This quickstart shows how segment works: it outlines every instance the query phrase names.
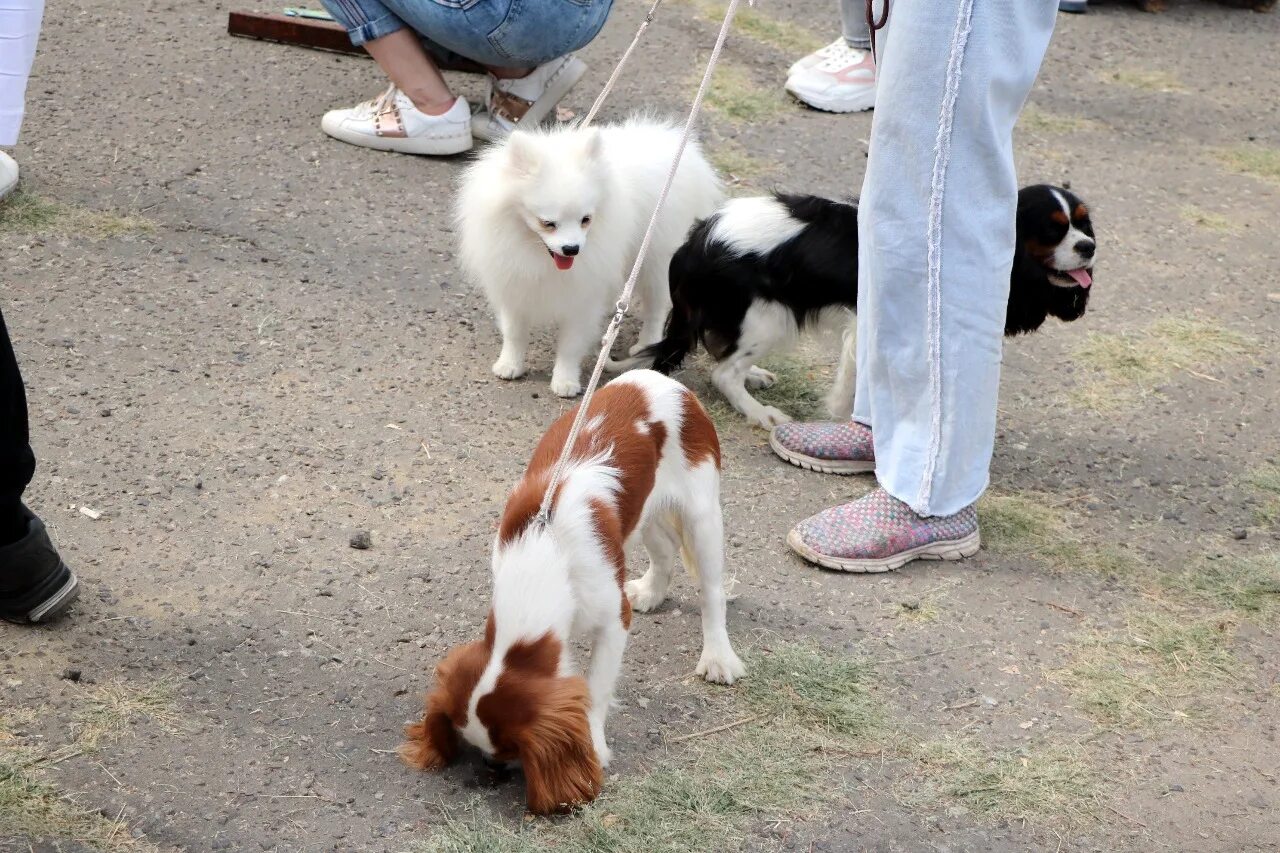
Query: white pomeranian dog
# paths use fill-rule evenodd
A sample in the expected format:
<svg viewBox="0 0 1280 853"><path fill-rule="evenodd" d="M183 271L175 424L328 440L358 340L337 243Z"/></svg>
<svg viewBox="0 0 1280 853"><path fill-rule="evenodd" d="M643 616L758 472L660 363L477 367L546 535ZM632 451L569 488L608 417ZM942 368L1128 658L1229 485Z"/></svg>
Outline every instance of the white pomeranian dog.
<svg viewBox="0 0 1280 853"><path fill-rule="evenodd" d="M526 352L533 328L554 324L558 335L550 389L561 398L580 394L582 360L598 348L605 322L630 271L679 142L680 128L638 117L619 125L586 128L570 127L514 132L507 140L486 150L464 175L457 200L461 265L483 289L495 311L503 342L492 372L502 379L516 379L526 372ZM720 179L692 140L685 149L676 177L661 214L635 288L643 328L632 354L660 340L670 305L667 273L671 258L696 221L713 213L724 197Z"/></svg>

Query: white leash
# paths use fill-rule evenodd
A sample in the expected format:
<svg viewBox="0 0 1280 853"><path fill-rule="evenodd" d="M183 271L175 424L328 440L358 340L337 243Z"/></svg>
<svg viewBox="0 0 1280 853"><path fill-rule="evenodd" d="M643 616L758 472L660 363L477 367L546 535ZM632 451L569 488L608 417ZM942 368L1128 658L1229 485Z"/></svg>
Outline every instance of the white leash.
<svg viewBox="0 0 1280 853"><path fill-rule="evenodd" d="M628 312L633 291L660 214L671 188L725 42L734 16L741 0L729 0L724 19L701 81L690 108L674 158L650 219L631 271L615 307L615 313L603 337L601 349L561 453L551 474L535 520L542 527L549 522L551 503L586 417L589 405L611 352L622 322ZM587 124L593 119L641 36L650 23L661 0L655 0L631 44L624 53L583 123Z"/></svg>
<svg viewBox="0 0 1280 853"><path fill-rule="evenodd" d="M611 91L623 68L641 39L644 33L652 22L655 14L662 0L655 0L638 29L631 43L624 52L580 126L585 127L593 121Z"/></svg>

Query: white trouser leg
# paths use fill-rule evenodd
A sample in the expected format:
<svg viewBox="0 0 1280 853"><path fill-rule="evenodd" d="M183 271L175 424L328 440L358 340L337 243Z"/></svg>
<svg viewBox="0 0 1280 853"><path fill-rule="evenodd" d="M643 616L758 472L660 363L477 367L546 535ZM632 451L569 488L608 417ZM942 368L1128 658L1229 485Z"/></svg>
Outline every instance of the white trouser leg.
<svg viewBox="0 0 1280 853"><path fill-rule="evenodd" d="M29 73L34 59L43 13L43 0L0 0L0 145L8 146L16 144L24 113L25 95Z"/></svg>

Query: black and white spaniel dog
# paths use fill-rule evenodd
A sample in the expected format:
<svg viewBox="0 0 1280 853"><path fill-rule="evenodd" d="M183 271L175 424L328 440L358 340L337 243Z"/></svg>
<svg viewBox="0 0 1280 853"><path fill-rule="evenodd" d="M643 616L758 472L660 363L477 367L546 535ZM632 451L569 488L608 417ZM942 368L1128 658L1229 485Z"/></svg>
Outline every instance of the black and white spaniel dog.
<svg viewBox="0 0 1280 853"><path fill-rule="evenodd" d="M778 195L732 199L713 215L695 226L670 263L669 280L673 307L667 321L663 340L637 354L636 362L670 374L701 344L715 361L711 380L737 410L766 429L791 419L787 414L757 401L746 389L769 387L776 377L754 363L810 328L834 321L848 325L857 300L857 205L808 195ZM1033 332L1050 316L1071 322L1085 313L1090 291L1096 243L1087 205L1066 188L1034 184L1019 191L1017 210L1017 240L1005 326L1006 336ZM847 331L837 376L827 402L833 416L848 417L852 408L855 363L853 335Z"/></svg>

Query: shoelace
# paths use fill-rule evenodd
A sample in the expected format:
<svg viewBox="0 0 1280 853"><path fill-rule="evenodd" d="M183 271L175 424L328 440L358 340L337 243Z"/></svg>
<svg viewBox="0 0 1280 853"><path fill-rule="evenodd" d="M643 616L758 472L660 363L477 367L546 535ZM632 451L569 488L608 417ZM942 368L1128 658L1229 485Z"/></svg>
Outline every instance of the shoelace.
<svg viewBox="0 0 1280 853"><path fill-rule="evenodd" d="M829 72L837 72L845 68L859 64L863 61L867 52L863 50L851 47L843 40L839 46L833 45L829 54L818 66L819 70Z"/></svg>
<svg viewBox="0 0 1280 853"><path fill-rule="evenodd" d="M354 117L365 119L388 112L393 109L398 90L393 82L380 96L359 104L353 108Z"/></svg>

